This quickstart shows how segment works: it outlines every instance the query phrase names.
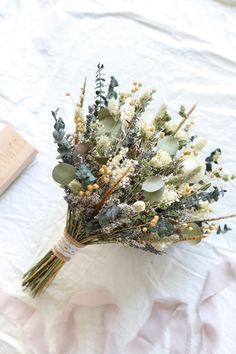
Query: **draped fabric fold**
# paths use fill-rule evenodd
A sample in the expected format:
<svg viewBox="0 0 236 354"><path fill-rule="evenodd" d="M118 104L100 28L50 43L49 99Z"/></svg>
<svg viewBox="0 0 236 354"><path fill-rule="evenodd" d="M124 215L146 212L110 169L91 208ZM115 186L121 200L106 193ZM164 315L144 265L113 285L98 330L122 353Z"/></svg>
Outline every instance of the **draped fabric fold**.
<svg viewBox="0 0 236 354"><path fill-rule="evenodd" d="M190 326L188 314L188 305L179 299L172 298L167 299L162 299L155 302L151 313L144 325L137 335L126 347L122 354L147 354L155 348L155 346L161 339L165 330L166 330L169 325L171 342L170 351L171 354L189 354L191 349L191 345L190 341L191 339Z"/></svg>
<svg viewBox="0 0 236 354"><path fill-rule="evenodd" d="M58 319L57 332L58 339L57 354L71 354L75 353L76 340L76 330L74 317L74 313L82 306L93 307L102 306L104 315L104 325L106 336L106 342L103 354L147 354L154 350L155 346L161 339L167 327L170 333L170 354L191 354L191 329L189 319L188 304L179 298L171 298L159 299L155 301L149 316L135 337L121 350L117 348L114 334L119 313L119 308L113 296L104 288L97 288L76 293L72 297ZM220 339L220 322L218 310L213 301L215 296L222 290L231 283L236 280L236 265L225 261L213 267L208 273L199 302L198 309L199 317L202 324L202 338L200 354L214 354ZM39 310L12 295L8 294L4 291L0 289L0 312L10 320L15 322L23 328L26 337L28 341L28 345L34 354L49 354L49 347L46 339L45 328L42 317Z"/></svg>
<svg viewBox="0 0 236 354"><path fill-rule="evenodd" d="M49 354L48 345L45 336L45 328L43 320L39 310L28 304L16 297L5 292L4 290L0 289L0 313L4 314L8 319L14 322L22 328L28 341L28 345L34 354Z"/></svg>
<svg viewBox="0 0 236 354"><path fill-rule="evenodd" d="M220 319L220 315L218 310L214 302L214 297L221 291L231 283L236 280L236 264L225 261L216 266L212 267L207 276L204 286L200 301L198 308L199 315L202 325L202 343L200 351L200 354L214 354L218 346L220 339L221 334Z"/></svg>

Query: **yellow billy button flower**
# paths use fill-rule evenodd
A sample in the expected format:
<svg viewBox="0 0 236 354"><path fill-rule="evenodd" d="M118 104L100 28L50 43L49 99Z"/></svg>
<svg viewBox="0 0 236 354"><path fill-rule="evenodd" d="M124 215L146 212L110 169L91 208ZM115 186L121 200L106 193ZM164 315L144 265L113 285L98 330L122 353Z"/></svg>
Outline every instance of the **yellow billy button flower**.
<svg viewBox="0 0 236 354"><path fill-rule="evenodd" d="M90 196L91 194L91 193L88 189L85 193L86 196Z"/></svg>
<svg viewBox="0 0 236 354"><path fill-rule="evenodd" d="M145 234L148 230L147 227L143 227L142 230Z"/></svg>
<svg viewBox="0 0 236 354"><path fill-rule="evenodd" d="M80 196L84 196L84 191L80 191L79 194Z"/></svg>
<svg viewBox="0 0 236 354"><path fill-rule="evenodd" d="M191 155L192 151L190 149L186 149L188 150L185 150L184 155Z"/></svg>
<svg viewBox="0 0 236 354"><path fill-rule="evenodd" d="M203 226L202 227L203 230L208 230L209 228L209 226L207 225L205 225Z"/></svg>
<svg viewBox="0 0 236 354"><path fill-rule="evenodd" d="M92 191L93 189L93 185L88 185L87 188L88 191Z"/></svg>
<svg viewBox="0 0 236 354"><path fill-rule="evenodd" d="M218 227L217 226L215 223L211 223L211 230L217 230Z"/></svg>
<svg viewBox="0 0 236 354"><path fill-rule="evenodd" d="M98 190L99 189L99 185L98 184L94 184L93 187L94 190Z"/></svg>
<svg viewBox="0 0 236 354"><path fill-rule="evenodd" d="M150 223L150 226L153 227L157 224L157 220L156 219L152 219Z"/></svg>
<svg viewBox="0 0 236 354"><path fill-rule="evenodd" d="M164 132L160 132L160 139L163 139L165 137L165 133Z"/></svg>

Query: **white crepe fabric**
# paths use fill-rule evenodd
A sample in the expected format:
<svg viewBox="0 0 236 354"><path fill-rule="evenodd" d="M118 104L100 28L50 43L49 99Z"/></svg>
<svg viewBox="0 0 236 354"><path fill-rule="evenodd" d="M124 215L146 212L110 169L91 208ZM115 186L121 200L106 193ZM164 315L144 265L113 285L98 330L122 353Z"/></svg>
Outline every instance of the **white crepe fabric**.
<svg viewBox="0 0 236 354"><path fill-rule="evenodd" d="M134 80L142 81L144 88L157 88L156 99L150 107L150 112L155 113L162 102L166 102L173 117L181 104L189 108L196 103L197 107L193 115L195 132L209 141L204 153L208 154L215 148L221 148L223 153L222 164L227 172L236 172L236 0L167 0L163 1L119 0L114 1L102 0L2 0L0 4L0 78L0 126L10 122L39 152L34 161L0 198L0 288L35 307L43 314L51 353L56 354L54 328L59 315L75 292L100 287L107 289L116 300L120 308L119 320L115 334L117 344L121 349L135 336L149 315L154 301L168 297L178 297L189 304L193 331L192 354L199 353L200 337L199 320L196 309L206 276L210 268L223 260L235 261L236 243L236 220L226 221L232 231L223 236L213 235L196 246L184 243L172 247L166 255L160 257L130 248L107 245L85 247L66 264L51 286L40 298L32 299L21 290L21 276L35 262L62 236L65 222L66 204L63 198L63 190L51 179L51 172L56 163L56 148L52 139L53 121L50 112L58 107L69 131L73 129L73 105L64 92L70 91L75 101L78 97L80 87L86 74L88 86L85 105L93 102L94 77L98 61L104 64L107 79L114 74L123 90L129 90ZM104 334L101 308L86 308L75 314L76 323L77 347L75 354L103 354ZM232 284L217 296L216 303L220 311L222 326L222 340L216 354L230 354L236 352L236 284ZM27 354L31 352L21 327L9 321L0 313L0 354L20 353ZM236 182L229 182L224 188L228 190L224 198L213 208L216 216L228 214L236 211ZM152 354L168 354L170 340L168 330Z"/></svg>

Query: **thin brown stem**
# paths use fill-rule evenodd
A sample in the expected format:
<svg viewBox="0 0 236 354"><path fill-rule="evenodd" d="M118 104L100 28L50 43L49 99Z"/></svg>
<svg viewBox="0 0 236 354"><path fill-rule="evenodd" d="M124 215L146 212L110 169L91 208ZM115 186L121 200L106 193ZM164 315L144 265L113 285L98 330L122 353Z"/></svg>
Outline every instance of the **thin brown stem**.
<svg viewBox="0 0 236 354"><path fill-rule="evenodd" d="M231 215L222 216L213 218L205 219L194 221L189 221L192 222L196 222L194 223L199 222L206 222L215 221L231 218L236 217L236 214L229 214Z"/></svg>
<svg viewBox="0 0 236 354"><path fill-rule="evenodd" d="M131 166L129 166L126 170L121 176L118 180L115 181L112 185L104 194L94 210L92 217L93 215L93 217L97 215L100 210L108 197L110 196L120 183L123 179L128 173L131 168Z"/></svg>
<svg viewBox="0 0 236 354"><path fill-rule="evenodd" d="M192 113L195 109L196 107L196 103L183 118L177 127L174 133L174 137L180 129Z"/></svg>
<svg viewBox="0 0 236 354"><path fill-rule="evenodd" d="M185 241L198 240L208 237L209 236L205 234L203 235L204 234L190 237L184 237L177 240L176 239L176 243L181 241Z"/></svg>

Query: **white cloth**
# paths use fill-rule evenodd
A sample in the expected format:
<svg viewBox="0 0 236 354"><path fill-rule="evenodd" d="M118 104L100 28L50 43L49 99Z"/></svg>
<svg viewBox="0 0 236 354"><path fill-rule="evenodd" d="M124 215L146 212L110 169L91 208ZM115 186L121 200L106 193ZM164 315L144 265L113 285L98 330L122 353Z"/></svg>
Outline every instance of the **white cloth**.
<svg viewBox="0 0 236 354"><path fill-rule="evenodd" d="M213 236L196 246L182 243L171 248L167 255L161 257L119 246L93 246L84 248L66 264L51 286L41 298L34 300L21 292L21 277L24 271L44 254L55 241L62 235L65 224L66 204L63 200L63 191L51 180L51 172L56 163L56 149L52 139L53 119L49 112L58 106L69 130L73 128L72 105L65 92L70 90L75 100L79 94L79 88L87 74L88 86L86 104L92 101L96 66L99 61L104 63L107 76L115 75L122 89L129 89L133 80L143 81L144 87L157 87L158 93L150 109L155 113L161 102L165 101L173 114L182 103L188 108L197 102L197 108L193 115L196 122L194 131L209 139L206 154L218 146L223 152L223 165L227 171L235 172L236 95L235 86L236 62L236 12L235 1L193 0L140 1L126 0L89 0L85 1L61 0L5 0L0 3L1 50L0 61L0 123L9 122L30 142L40 151L34 161L0 198L0 255L1 259L0 276L0 287L32 304L36 304L44 312L51 348L51 353L55 354L55 339L52 334L54 324L61 309L75 291L101 286L107 288L117 300L121 308L120 320L115 337L121 348L132 339L149 314L154 298L169 296L179 297L188 302L192 312L192 323L195 329L192 353L197 354L200 341L197 316L195 308L200 296L205 277L210 267L222 259L235 260L236 240L236 224L234 219L226 222L234 230L223 236ZM101 309L85 309L76 316L78 338L77 353L92 354L101 354L104 342L102 326ZM235 334L236 326L236 284L222 291L217 303L221 310L223 324L222 343L216 354L227 354L236 352ZM11 344L20 353L30 353L20 328L0 317L1 339L12 338ZM231 182L226 186L228 193L214 208L216 216L236 211L236 182ZM169 340L167 332L164 340L153 353L168 354Z"/></svg>

